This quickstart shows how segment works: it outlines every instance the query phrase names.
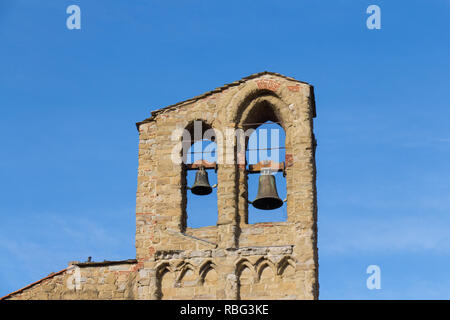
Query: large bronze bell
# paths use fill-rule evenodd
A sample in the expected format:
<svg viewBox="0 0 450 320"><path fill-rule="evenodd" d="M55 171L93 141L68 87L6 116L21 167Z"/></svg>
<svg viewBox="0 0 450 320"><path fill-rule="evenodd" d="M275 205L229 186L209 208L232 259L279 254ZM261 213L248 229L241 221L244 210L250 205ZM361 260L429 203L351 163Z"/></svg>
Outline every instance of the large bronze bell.
<svg viewBox="0 0 450 320"><path fill-rule="evenodd" d="M212 188L209 183L208 176L208 175L204 167L200 167L196 174L194 185L190 188L192 193L196 195L207 195L211 193L212 192Z"/></svg>
<svg viewBox="0 0 450 320"><path fill-rule="evenodd" d="M261 174L259 178L258 191L257 195L255 199L252 203L255 208L263 210L271 210L279 208L283 205L283 200L279 198L277 191L276 185L275 176L271 174Z"/></svg>

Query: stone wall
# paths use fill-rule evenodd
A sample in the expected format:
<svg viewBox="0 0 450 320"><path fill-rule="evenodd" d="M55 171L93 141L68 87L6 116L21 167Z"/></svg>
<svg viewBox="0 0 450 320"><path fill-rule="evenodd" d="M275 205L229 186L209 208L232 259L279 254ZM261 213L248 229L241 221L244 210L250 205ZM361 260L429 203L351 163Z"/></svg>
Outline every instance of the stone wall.
<svg viewBox="0 0 450 320"><path fill-rule="evenodd" d="M313 130L315 111L313 88L308 84L275 73L263 72L242 79L194 98L153 112L151 117L137 124L139 132L139 162L136 201L136 263L126 269L114 271L100 266L80 267L84 280L79 291L70 292L55 283L64 282L73 268L50 279L46 293L39 289L47 286L46 282L13 296L14 298L133 299L318 299L317 218L315 175L315 141ZM247 175L245 164L238 164L237 160L245 156L245 151L237 150L234 130L253 128L268 120L279 122L286 134L286 150L287 222L248 224ZM202 121L205 126L223 135L221 141L227 141L218 152L219 162L217 172L217 214L217 225L203 228L187 228L186 166L173 161L173 153L180 155L184 147L189 147L192 142L183 141L182 130L191 128L194 121Z"/></svg>
<svg viewBox="0 0 450 320"><path fill-rule="evenodd" d="M125 262L78 263L69 265L69 267L55 274L51 274L45 278L6 297L4 299L37 300L61 300L85 299L94 300L99 299L103 300L108 299L116 300L133 299L138 299L138 294L136 276L136 263L129 261Z"/></svg>
<svg viewBox="0 0 450 320"><path fill-rule="evenodd" d="M283 246L279 247L252 247L222 250L180 251L162 253L155 258L156 281L153 299L267 299L304 299L308 297L302 294L305 290L303 282L305 278L304 274L297 276L295 263L291 256L293 252L292 246Z"/></svg>

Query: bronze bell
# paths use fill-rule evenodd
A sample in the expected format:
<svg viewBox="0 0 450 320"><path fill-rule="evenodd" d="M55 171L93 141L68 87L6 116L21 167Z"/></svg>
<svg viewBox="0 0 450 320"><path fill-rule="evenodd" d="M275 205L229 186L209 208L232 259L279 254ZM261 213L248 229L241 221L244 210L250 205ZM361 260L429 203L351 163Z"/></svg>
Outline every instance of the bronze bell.
<svg viewBox="0 0 450 320"><path fill-rule="evenodd" d="M208 175L204 167L200 167L196 174L194 185L190 188L192 193L196 195L207 195L211 193L212 192L212 188L209 183L208 176Z"/></svg>
<svg viewBox="0 0 450 320"><path fill-rule="evenodd" d="M257 195L255 199L252 203L255 208L263 210L271 210L279 208L283 205L283 200L279 198L277 191L276 185L275 176L271 174L261 174L259 178L258 191Z"/></svg>

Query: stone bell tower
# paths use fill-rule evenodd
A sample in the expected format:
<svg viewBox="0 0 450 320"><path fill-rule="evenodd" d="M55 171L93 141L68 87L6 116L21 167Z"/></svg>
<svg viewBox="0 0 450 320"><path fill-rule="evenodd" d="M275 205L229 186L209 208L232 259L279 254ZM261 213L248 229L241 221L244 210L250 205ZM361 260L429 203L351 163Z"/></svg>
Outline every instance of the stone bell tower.
<svg viewBox="0 0 450 320"><path fill-rule="evenodd" d="M315 152L316 141L313 132L313 121L315 110L313 87L306 83L272 72L262 72L247 77L188 100L152 112L151 117L136 124L139 131L139 161L136 203L136 259L96 262L89 260L85 262L72 261L67 268L39 280L0 299L318 299L317 218ZM287 221L249 224L247 174L267 171L267 162L246 166L245 139L235 134L257 126L266 121L278 122L285 131L285 162L270 164L270 169L283 171L286 181ZM200 167L217 170L217 223L213 227L187 228L187 170L194 170ZM185 150L197 137L186 139L185 132L192 133L198 121L217 138L217 162L187 164L183 159Z"/></svg>
<svg viewBox="0 0 450 320"><path fill-rule="evenodd" d="M318 299L317 216L315 176L315 149L316 143L313 132L313 119L315 115L315 107L313 87L306 83L273 72L260 72L185 101L152 112L151 117L137 124L139 132L139 162L136 213L136 256L140 277L138 290L142 299ZM248 168L240 160L246 153L238 150L235 135L226 133L254 126L268 120L280 123L286 134L286 158L282 166L286 178L287 194L287 222L248 224L247 180ZM215 164L217 171L217 225L199 228L187 228L186 203L187 199L186 170L194 168L174 160L174 154L193 142L183 141L183 130L191 130L194 121L200 121L208 128L221 133L222 143L218 144L218 152L224 160Z"/></svg>

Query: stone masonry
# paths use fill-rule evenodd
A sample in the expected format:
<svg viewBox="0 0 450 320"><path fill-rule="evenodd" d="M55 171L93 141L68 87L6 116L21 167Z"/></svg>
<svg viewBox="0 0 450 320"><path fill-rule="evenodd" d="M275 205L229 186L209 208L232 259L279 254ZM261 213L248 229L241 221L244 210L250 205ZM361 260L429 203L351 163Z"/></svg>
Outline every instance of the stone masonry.
<svg viewBox="0 0 450 320"><path fill-rule="evenodd" d="M317 215L315 153L316 141L313 132L313 119L315 115L314 91L311 85L276 73L260 72L196 97L152 112L149 118L136 124L139 131L139 161L136 202L136 260L70 263L69 267L6 296L1 299L318 299ZM172 153L179 146L185 146L180 129L190 129L194 121L202 121L206 127L222 132L232 129L247 129L269 120L280 123L286 134L286 153L287 221L248 224L247 173L245 166L235 161L243 155L236 151L234 136L225 136L228 142L219 153L233 162L218 163L217 172L217 225L199 228L187 228L187 204L186 166L172 161Z"/></svg>

